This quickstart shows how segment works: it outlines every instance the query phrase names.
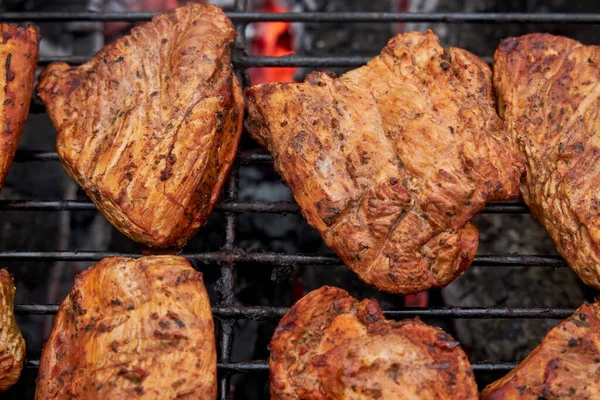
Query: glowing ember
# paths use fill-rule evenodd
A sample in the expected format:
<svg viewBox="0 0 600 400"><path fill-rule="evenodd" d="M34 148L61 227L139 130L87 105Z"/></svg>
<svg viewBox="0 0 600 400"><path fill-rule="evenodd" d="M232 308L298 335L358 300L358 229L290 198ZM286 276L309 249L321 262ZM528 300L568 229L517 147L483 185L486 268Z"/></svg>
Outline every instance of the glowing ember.
<svg viewBox="0 0 600 400"><path fill-rule="evenodd" d="M251 42L251 46L250 53L253 55L278 57L293 54L293 33L292 24L288 22L264 22L256 24L255 36ZM255 68L249 69L250 78L253 84L276 82L293 82L297 68L293 67L272 68ZM277 0L266 0L259 11L279 13L289 11L284 7Z"/></svg>
<svg viewBox="0 0 600 400"><path fill-rule="evenodd" d="M420 292L416 294L406 295L404 298L404 307L416 307L420 308L427 307L429 302L428 292Z"/></svg>

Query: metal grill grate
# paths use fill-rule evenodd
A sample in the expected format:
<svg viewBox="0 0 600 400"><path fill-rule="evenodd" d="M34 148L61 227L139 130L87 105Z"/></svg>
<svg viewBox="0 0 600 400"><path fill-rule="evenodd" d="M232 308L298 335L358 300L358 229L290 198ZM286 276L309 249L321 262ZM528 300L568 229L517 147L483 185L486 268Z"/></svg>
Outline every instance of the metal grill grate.
<svg viewBox="0 0 600 400"><path fill-rule="evenodd" d="M241 213L299 213L298 206L291 202L239 201L238 196L238 177L240 165L272 163L272 158L266 152L241 150L217 209L225 214L225 243L220 251L182 254L190 260L220 268L220 277L216 287L220 301L211 309L218 324L219 378L219 399L230 399L229 382L232 374L268 370L268 362L263 360L233 363L231 359L234 323L239 319L271 320L280 318L288 309L280 307L258 306L235 306L234 301L235 277L234 270L237 263L252 263L277 267L296 265L338 265L341 261L334 256L275 253L248 253L235 246L237 217ZM263 21L318 22L425 22L448 23L517 23L600 24L600 14L514 13L344 13L290 13L274 14L248 11L248 0L235 0L235 11L227 14L237 26L238 36L233 53L233 63L241 77L243 88L250 84L245 70L250 67L285 66L322 68L327 67L356 67L368 62L369 57L320 57L288 56L279 58L248 56L245 32L248 23ZM393 318L428 317L451 318L565 318L575 310L564 308L472 308L449 307L443 308L386 310L385 315ZM146 12L106 13L84 12L27 12L23 13L0 13L0 21L62 22L67 21L145 21L157 14ZM0 251L0 260L45 261L95 261L111 256L138 257L142 254L80 251ZM551 268L565 267L564 259L555 256L497 254L499 255L477 255L472 265L484 267L535 266ZM96 210L92 202L85 201L2 200L0 210L58 211ZM14 307L18 314L39 315L50 315L57 313L58 305L46 304L18 304ZM523 203L489 203L483 213L506 214L521 214L529 212ZM52 162L58 160L56 152L19 151L14 162ZM472 364L475 371L508 371L516 365L511 362L484 362ZM70 56L40 59L40 65L60 61L77 64L87 61L89 57ZM31 112L43 112L43 105L34 98ZM27 360L27 366L33 368L39 365L38 360ZM483 57L487 62L491 62L491 57Z"/></svg>

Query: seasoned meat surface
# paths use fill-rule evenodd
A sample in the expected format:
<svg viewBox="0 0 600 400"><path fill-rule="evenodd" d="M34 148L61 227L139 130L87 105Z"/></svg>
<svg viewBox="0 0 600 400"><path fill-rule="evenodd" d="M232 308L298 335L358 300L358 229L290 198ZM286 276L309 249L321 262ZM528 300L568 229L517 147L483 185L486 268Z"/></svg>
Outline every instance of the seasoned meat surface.
<svg viewBox="0 0 600 400"><path fill-rule="evenodd" d="M138 259L128 259L120 257L108 258L77 276L73 290L60 306L52 331L42 354L37 384L36 399L202 399L215 399L217 390L216 381L216 351L213 322L209 300L203 283L202 274L193 269L186 259L173 256L151 256Z"/></svg>
<svg viewBox="0 0 600 400"><path fill-rule="evenodd" d="M1 269L0 272L0 392L8 390L13 385L17 382L20 376L26 352L26 343L17 324L14 313L14 298L16 290L12 277L6 269Z"/></svg>
<svg viewBox="0 0 600 400"><path fill-rule="evenodd" d="M81 185L107 219L116 227L134 240L156 247L183 246L206 220L218 198L222 185L232 165L241 133L243 113L243 95L231 66L231 49L236 33L231 22L219 8L210 5L190 4L154 18L151 22L134 28L131 34L104 48L89 62L74 69L63 63L52 64L42 74L37 90L58 133L57 151L68 174Z"/></svg>
<svg viewBox="0 0 600 400"><path fill-rule="evenodd" d="M304 83L258 85L247 90L249 117L247 125L249 133L273 154L276 167L290 187L308 222L319 231L328 245L365 281L385 291L396 293L411 293L446 285L465 271L474 257L478 242L478 231L469 221L482 210L486 202L517 197L522 164L501 127L501 121L496 113L489 67L476 56L458 48L442 49L436 35L429 31L425 34L414 32L393 37L382 52L365 66L335 78L325 73L312 73Z"/></svg>
<svg viewBox="0 0 600 400"><path fill-rule="evenodd" d="M568 38L544 34L532 34L514 38L509 38L502 41L494 57L494 83L499 99L499 110L504 119L507 132L526 158L526 176L521 185L521 192L533 215L548 231L560 253L586 284L600 289L600 46L585 46Z"/></svg>
<svg viewBox="0 0 600 400"><path fill-rule="evenodd" d="M0 24L0 191L3 185L15 155L20 137L27 119L33 89L35 73L37 67L38 55L39 35L37 29L32 26L24 28L8 24Z"/></svg>
<svg viewBox="0 0 600 400"><path fill-rule="evenodd" d="M600 398L600 376L598 372L600 367L600 301L590 305L585 303L572 315L550 331L543 340L520 365L503 378L489 385L482 393L481 398L485 400L524 400L528 399L535 400L543 399L547 400L570 399L588 400Z"/></svg>
<svg viewBox="0 0 600 400"><path fill-rule="evenodd" d="M270 345L270 386L272 398L280 400L303 399L345 399L349 400L384 399L402 400L407 399L478 399L478 393L471 366L459 343L439 328L430 327L418 320L396 321L386 320L376 300L357 301L345 291L334 287L323 287L308 294L296 303L280 321Z"/></svg>

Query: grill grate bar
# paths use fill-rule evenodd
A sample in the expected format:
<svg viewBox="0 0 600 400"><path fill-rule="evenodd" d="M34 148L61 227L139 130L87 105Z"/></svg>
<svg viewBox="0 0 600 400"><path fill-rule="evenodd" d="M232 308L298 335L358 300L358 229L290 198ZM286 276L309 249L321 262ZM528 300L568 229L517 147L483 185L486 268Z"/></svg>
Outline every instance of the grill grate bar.
<svg viewBox="0 0 600 400"><path fill-rule="evenodd" d="M40 162L57 161L59 160L58 156L56 152L43 151L21 150L17 150L14 160L14 162L20 162L18 163L35 161Z"/></svg>
<svg viewBox="0 0 600 400"><path fill-rule="evenodd" d="M330 56L324 57L291 55L278 57L264 56L254 56L242 54L237 54L232 57L233 66L239 69L255 67L302 67L323 68L346 67L359 67L365 64L375 56L339 56ZM54 62L65 62L72 65L79 65L91 60L91 56L66 56L40 57L38 65L47 65ZM491 56L481 56L481 58L490 65L493 60Z"/></svg>
<svg viewBox="0 0 600 400"><path fill-rule="evenodd" d="M23 150L18 150L14 160L16 162L27 162L36 161L40 162L57 161L59 160L57 152L47 151ZM242 165L261 163L272 163L273 161L272 157L262 149L258 149L254 150L241 150L235 160Z"/></svg>
<svg viewBox="0 0 600 400"><path fill-rule="evenodd" d="M312 23L335 22L341 23L376 22L422 22L445 23L543 23L566 24L600 24L600 13L478 13L474 12L420 13L368 12L296 12L276 13L235 11L237 12L225 12L231 20L236 23L269 22L308 22ZM79 21L125 21L136 22L147 21L159 13L151 12L6 12L1 12L0 21L64 22Z"/></svg>
<svg viewBox="0 0 600 400"><path fill-rule="evenodd" d="M233 260L223 264L221 271L221 276L216 286L220 299L219 305L224 307L231 305L235 302L234 295L235 278ZM229 318L220 318L216 316L219 320L220 326L218 341L220 348L220 355L219 360L223 363L229 363L231 359L232 346L233 340L233 325L235 321ZM228 212L226 216L225 243L223 247L223 251L231 251L234 249L236 236L236 214ZM235 165L232 170L227 185L227 196L231 201L237 199L238 187L238 178L239 166ZM220 398L224 400L229 399L229 392L230 372L224 371L219 381L219 388Z"/></svg>
<svg viewBox="0 0 600 400"><path fill-rule="evenodd" d="M396 310L383 310L384 314L389 318L397 319L418 317L423 318L433 317L438 318L449 318L472 319L485 318L508 319L565 319L574 313L576 309L566 308L541 308L537 307L517 308L498 307L494 308L460 307L446 307L444 308L412 308ZM213 315L218 318L231 320L248 319L258 321L279 319L290 309L285 307L251 306L217 306L212 308ZM42 315L53 315L58 311L59 305L33 304L17 304L14 309L17 314Z"/></svg>
<svg viewBox="0 0 600 400"><path fill-rule="evenodd" d="M230 373L268 372L269 368L268 361L264 360L258 360L260 361L255 361L231 363L217 363L217 368L222 371L226 371ZM519 363L507 362L478 362L472 364L473 371L478 372L507 372L515 368ZM31 360L27 359L25 362L25 368L39 368L39 360Z"/></svg>
<svg viewBox="0 0 600 400"><path fill-rule="evenodd" d="M0 210L21 211L96 211L97 209L92 201L59 200L0 200ZM243 213L277 213L281 214L296 213L300 212L298 205L293 202L282 201L276 202L252 201L225 201L216 205L215 210L236 214ZM526 214L530 212L523 203L492 203L485 206L483 213L492 214Z"/></svg>
<svg viewBox="0 0 600 400"><path fill-rule="evenodd" d="M235 302L235 279L234 260L230 260L221 267L221 276L216 285L216 290L220 298L219 307L231 307ZM220 323L220 329L218 341L220 347L219 362L225 364L230 363L233 344L233 327L236 320L216 315ZM223 247L224 251L231 252L235 250L236 242L237 214L228 210L226 214L225 243ZM235 162L228 180L226 194L229 201L234 202L238 201L239 177L240 164ZM221 375L219 381L219 396L220 400L234 399L230 391L230 384L231 372L227 370L221 370ZM245 54L246 42L246 25L238 25L236 29L237 35L232 55ZM235 11L246 12L248 8L248 0L235 0ZM249 84L248 74L242 69L241 74L241 86L242 92Z"/></svg>
<svg viewBox="0 0 600 400"><path fill-rule="evenodd" d="M218 368L231 371L243 373L246 372L258 372L263 371L267 372L269 368L268 361L251 361L249 362L242 362L226 364L218 364ZM512 370L517 366L517 363L507 362L480 362L478 363L472 363L473 371L478 372L493 372L491 371L506 372Z"/></svg>
<svg viewBox="0 0 600 400"><path fill-rule="evenodd" d="M342 263L336 256L263 252L246 252L240 249L234 249L230 251L209 252L197 253L183 253L179 255L194 261L210 264L243 263L252 263L277 266L308 265L341 265ZM104 258L118 256L136 258L144 256L144 254L95 251L0 251L0 260L41 261L98 261ZM567 266L563 258L556 256L498 254L500 255L479 255L475 257L471 265L483 267L510 267L533 266L555 268Z"/></svg>
<svg viewBox="0 0 600 400"><path fill-rule="evenodd" d="M226 210L226 224L225 241L224 250L231 250L235 247L236 231L236 217L234 213ZM235 203L237 202L238 192L238 185L239 165L234 165L230 174L227 184L227 197L230 202Z"/></svg>

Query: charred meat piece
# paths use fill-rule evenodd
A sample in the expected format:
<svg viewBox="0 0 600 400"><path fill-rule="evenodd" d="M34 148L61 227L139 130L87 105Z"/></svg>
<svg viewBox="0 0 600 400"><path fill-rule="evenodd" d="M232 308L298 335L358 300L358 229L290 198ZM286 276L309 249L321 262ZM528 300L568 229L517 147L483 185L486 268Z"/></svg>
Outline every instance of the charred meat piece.
<svg viewBox="0 0 600 400"><path fill-rule="evenodd" d="M414 32L399 35L390 40L382 52L365 66L347 73L337 79L324 73L312 73L304 83L258 85L247 90L249 119L247 125L250 134L273 153L276 168L290 186L308 222L319 231L328 245L366 282L391 293L411 293L446 285L465 271L474 257L478 242L478 231L469 221L482 210L486 202L517 197L522 164L501 127L501 121L496 113L491 81L491 70L481 59L463 50L450 47L448 53L440 46L438 37L429 31L425 34Z"/></svg>
<svg viewBox="0 0 600 400"><path fill-rule="evenodd" d="M57 151L68 174L80 184L106 218L118 229L136 241L155 247L183 246L206 220L217 200L222 186L232 165L241 133L243 114L243 95L231 66L231 49L236 34L231 22L219 8L210 5L190 4L154 18L151 22L134 28L131 34L104 48L89 62L74 69L63 63L52 64L42 74L37 90L58 133Z"/></svg>
<svg viewBox="0 0 600 400"><path fill-rule="evenodd" d="M508 38L502 41L494 56L494 85L498 95L500 115L504 118L506 131L526 159L526 176L521 185L521 192L533 215L548 231L560 253L585 283L596 288L600 288L600 70L600 46L583 46L575 40L547 34L532 34L514 38Z"/></svg>
<svg viewBox="0 0 600 400"><path fill-rule="evenodd" d="M308 294L296 303L281 320L271 341L270 376L271 395L273 399L397 399L478 399L478 392L471 366L459 343L439 328L430 327L418 320L398 321L386 320L376 300L357 301L345 291L334 287L323 287Z"/></svg>
<svg viewBox="0 0 600 400"><path fill-rule="evenodd" d="M26 351L26 343L17 324L14 313L14 298L16 290L12 277L5 268L0 271L0 392L7 390L18 381L22 369Z"/></svg>
<svg viewBox="0 0 600 400"><path fill-rule="evenodd" d="M598 373L600 366L600 301L590 305L585 303L570 317L562 322L550 331L543 340L520 365L503 378L486 387L482 393L481 398L487 400L522 399L530 399L534 400L543 399L549 400L564 399L600 399L600 377Z"/></svg>
<svg viewBox="0 0 600 400"><path fill-rule="evenodd" d="M36 393L36 399L64 399L67 393L71 399L120 399L141 398L164 399L215 399L217 390L216 381L216 351L213 322L209 300L203 282L202 274L193 269L186 259L173 256L151 256L138 259L128 259L120 257L108 258L77 276L73 290L60 306L52 331L41 357Z"/></svg>
<svg viewBox="0 0 600 400"><path fill-rule="evenodd" d="M37 29L32 26L25 28L7 24L0 24L0 157L0 191L3 185L15 155L20 137L27 118L33 90L34 81L38 58L39 35Z"/></svg>

